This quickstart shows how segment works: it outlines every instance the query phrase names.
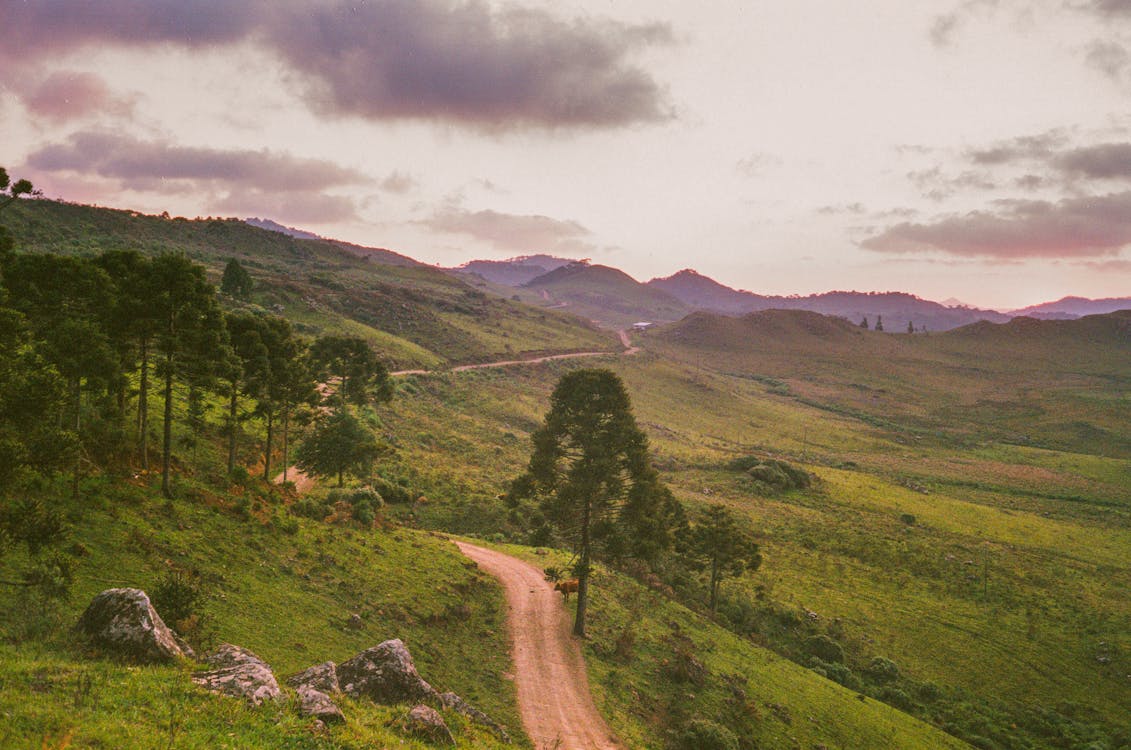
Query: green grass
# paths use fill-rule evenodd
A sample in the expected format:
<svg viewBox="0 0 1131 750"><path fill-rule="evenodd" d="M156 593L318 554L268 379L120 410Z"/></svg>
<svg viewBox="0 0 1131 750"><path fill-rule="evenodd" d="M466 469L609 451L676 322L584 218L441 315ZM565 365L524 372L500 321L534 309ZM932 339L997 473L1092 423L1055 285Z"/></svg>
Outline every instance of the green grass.
<svg viewBox="0 0 1131 750"><path fill-rule="evenodd" d="M326 659L340 662L388 638L401 638L410 647L421 675L440 690L453 690L503 724L519 728L513 686L502 677L508 667L504 606L494 581L481 574L447 540L407 529L359 530L287 518L277 499L255 497L247 505L194 484L180 484L182 498L163 505L147 487L89 481L85 502L69 507L73 547L81 553L71 600L57 607L38 607L8 588L0 592L5 645L0 650L5 747L36 746L46 736L50 748L70 734L73 747L155 747L166 745L170 720L178 725L176 747L359 747L400 743L401 736L385 723L404 714L408 707L380 707L348 701L346 726L330 728L324 738L315 737L289 704L248 711L237 700L209 695L191 686L185 667L138 667L116 662L75 644L69 629L95 592L114 586L137 586L152 591L169 570L185 571L207 592L202 626L193 633L204 650L225 641L247 647L270 664L279 679ZM449 713L446 717L468 743L478 747L501 746L484 731ZM351 613L361 614L364 625L356 631L345 624ZM8 554L4 565L19 567L19 555ZM76 695L89 678L89 694Z"/></svg>

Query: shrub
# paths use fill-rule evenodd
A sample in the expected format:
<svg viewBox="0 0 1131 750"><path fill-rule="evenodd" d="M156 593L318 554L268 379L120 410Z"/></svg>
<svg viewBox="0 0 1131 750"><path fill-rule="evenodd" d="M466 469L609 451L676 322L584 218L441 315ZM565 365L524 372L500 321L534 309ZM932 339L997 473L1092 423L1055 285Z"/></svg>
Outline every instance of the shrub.
<svg viewBox="0 0 1131 750"><path fill-rule="evenodd" d="M151 602L163 620L175 627L177 623L188 619L196 614L197 606L202 597L202 591L198 583L181 572L168 572L152 591Z"/></svg>
<svg viewBox="0 0 1131 750"><path fill-rule="evenodd" d="M862 689L862 683L858 676L847 666L843 664L825 662L813 656L810 660L810 668L819 674L849 689L858 690Z"/></svg>
<svg viewBox="0 0 1131 750"><path fill-rule="evenodd" d="M864 671L872 681L883 684L892 682L899 678L900 673L896 664L891 660L881 656L877 656L872 659Z"/></svg>
<svg viewBox="0 0 1131 750"><path fill-rule="evenodd" d="M896 687L889 686L882 689L878 696L880 700L887 704L905 711L912 711L917 707L915 703L907 693Z"/></svg>
<svg viewBox="0 0 1131 750"><path fill-rule="evenodd" d="M330 505L323 500L306 498L295 501L290 507L290 512L294 515L307 518L318 521L322 521L330 514Z"/></svg>
<svg viewBox="0 0 1131 750"><path fill-rule="evenodd" d="M381 476L377 476L372 479L371 484L372 489L386 502L390 504L409 504L414 500L413 493L403 483L391 481Z"/></svg>
<svg viewBox="0 0 1131 750"><path fill-rule="evenodd" d="M813 480L809 473L790 464L783 460L753 456L746 456L734 459L727 463L727 468L733 471L744 471L753 479L771 489L779 490L802 489L808 488Z"/></svg>
<svg viewBox="0 0 1131 750"><path fill-rule="evenodd" d="M711 720L700 718L693 718L678 734L675 745L678 750L739 750L740 745L737 736L729 729Z"/></svg>
<svg viewBox="0 0 1131 750"><path fill-rule="evenodd" d="M829 664L843 664L845 658L842 646L827 635L822 634L809 637L803 642L803 648L805 652Z"/></svg>

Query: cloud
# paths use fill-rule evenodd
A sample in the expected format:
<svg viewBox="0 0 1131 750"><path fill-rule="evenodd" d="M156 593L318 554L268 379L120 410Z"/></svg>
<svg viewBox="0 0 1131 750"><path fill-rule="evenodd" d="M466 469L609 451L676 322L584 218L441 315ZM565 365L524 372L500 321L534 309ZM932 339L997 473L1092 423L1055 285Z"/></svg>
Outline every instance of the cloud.
<svg viewBox="0 0 1131 750"><path fill-rule="evenodd" d="M1118 17L1122 16L1131 17L1131 0L1092 0L1085 4L1084 8L1105 17Z"/></svg>
<svg viewBox="0 0 1131 750"><path fill-rule="evenodd" d="M561 220L541 215L519 215L502 213L491 210L472 212L459 208L448 207L436 212L431 218L417 223L436 231L453 234L462 234L488 243L501 250L522 252L537 251L553 251L568 247L573 252L583 249L593 249L586 240L592 233L580 223L569 220Z"/></svg>
<svg viewBox="0 0 1131 750"><path fill-rule="evenodd" d="M66 142L43 146L28 157L27 165L34 169L52 172L69 171L118 180L122 186L131 189L150 189L161 184L193 188L202 183L214 183L235 188L251 188L276 192L315 192L329 188L367 183L370 179L359 172L322 160L297 158L285 153L262 150L231 150L180 146L164 141L143 141L130 136L98 131L81 131L71 135Z"/></svg>
<svg viewBox="0 0 1131 750"><path fill-rule="evenodd" d="M27 158L27 168L48 174L106 181L119 189L196 196L214 210L242 215L266 215L302 223L343 221L357 216L353 196L324 193L335 188L351 191L372 181L365 175L324 160L298 158L282 152L185 147L164 141L144 141L128 136L99 131L81 131L73 134L64 142L42 146Z"/></svg>
<svg viewBox="0 0 1131 750"><path fill-rule="evenodd" d="M860 243L861 247L878 252L902 254L935 251L954 256L1012 260L1028 258L1096 258L1117 255L1121 249L1131 243L1131 191L1100 196L1069 198L1054 203L1046 201L999 201L996 211L975 211L967 214L944 217L932 223L900 223Z"/></svg>
<svg viewBox="0 0 1131 750"><path fill-rule="evenodd" d="M417 180L410 174L397 170L392 172L380 181L379 185L382 190L393 193L402 194L407 192L414 188L417 184Z"/></svg>
<svg viewBox="0 0 1131 750"><path fill-rule="evenodd" d="M742 175L748 177L757 177L761 176L771 169L783 165L783 160L779 157L771 154L760 152L756 152L738 161L734 168Z"/></svg>
<svg viewBox="0 0 1131 750"><path fill-rule="evenodd" d="M912 171L907 174L908 178L925 197L935 201L940 201L950 197L956 193L965 190L993 190L997 188L997 184L990 175L982 171L964 171L956 175L946 174L939 166L929 169Z"/></svg>
<svg viewBox="0 0 1131 750"><path fill-rule="evenodd" d="M932 23L928 33L929 38L933 45L937 47L946 47L951 45L956 30L959 24L959 18L958 14L953 12L936 17Z"/></svg>
<svg viewBox="0 0 1131 750"><path fill-rule="evenodd" d="M1096 40L1089 45L1085 58L1088 65L1101 72L1111 80L1120 81L1131 64L1131 54L1124 45L1112 40Z"/></svg>
<svg viewBox="0 0 1131 750"><path fill-rule="evenodd" d="M127 117L133 112L134 100L114 95L103 79L93 73L72 71L55 71L43 78L24 75L11 77L7 84L31 115L56 122L78 119L98 114L107 114L119 117Z"/></svg>
<svg viewBox="0 0 1131 750"><path fill-rule="evenodd" d="M47 59L87 46L153 47L161 44L195 48L220 47L248 41L269 51L285 63L311 108L327 116L356 116L375 120L404 119L443 121L489 131L525 128L608 128L670 119L673 115L665 93L649 73L628 59L638 49L672 42L672 31L665 25L629 25L590 19L567 21L544 11L492 6L480 0L419 0L411 3L389 0L354 3L332 0L302 4L257 1L217 3L200 0L99 0L45 0L15 4L0 12L0 46L4 46L7 60Z"/></svg>
<svg viewBox="0 0 1131 750"><path fill-rule="evenodd" d="M1046 159L1069 142L1068 136L1063 130L1055 129L1044 133L1030 136L1023 136L1000 142L988 148L968 150L965 155L974 165L991 166L1032 159Z"/></svg>
<svg viewBox="0 0 1131 750"><path fill-rule="evenodd" d="M1060 154L1053 160L1053 165L1072 178L1101 179L1120 179L1131 180L1131 143L1107 143L1086 147L1073 149Z"/></svg>

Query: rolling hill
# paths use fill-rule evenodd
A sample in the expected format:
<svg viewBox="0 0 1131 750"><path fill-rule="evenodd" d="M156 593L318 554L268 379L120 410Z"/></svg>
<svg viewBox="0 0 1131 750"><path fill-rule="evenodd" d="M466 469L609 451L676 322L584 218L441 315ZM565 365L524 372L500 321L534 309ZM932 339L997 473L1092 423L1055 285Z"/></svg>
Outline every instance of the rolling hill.
<svg viewBox="0 0 1131 750"><path fill-rule="evenodd" d="M620 270L611 267L580 262L575 262L555 269L524 284L524 288L541 294L547 301L564 307L575 314L592 319L607 328L619 328L641 321L675 321L690 312L690 307L663 291L642 284Z"/></svg>

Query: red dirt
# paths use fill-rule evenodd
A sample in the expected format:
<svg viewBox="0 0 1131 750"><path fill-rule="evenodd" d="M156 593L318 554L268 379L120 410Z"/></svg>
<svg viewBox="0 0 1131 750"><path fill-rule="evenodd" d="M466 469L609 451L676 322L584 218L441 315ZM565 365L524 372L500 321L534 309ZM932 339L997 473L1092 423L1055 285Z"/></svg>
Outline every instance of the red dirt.
<svg viewBox="0 0 1131 750"><path fill-rule="evenodd" d="M597 711L589 690L583 658L578 644L570 635L570 623L561 599L538 568L503 553L456 541L461 552L502 583L506 594L518 704L524 727L537 750L611 750L619 747L604 720Z"/></svg>

